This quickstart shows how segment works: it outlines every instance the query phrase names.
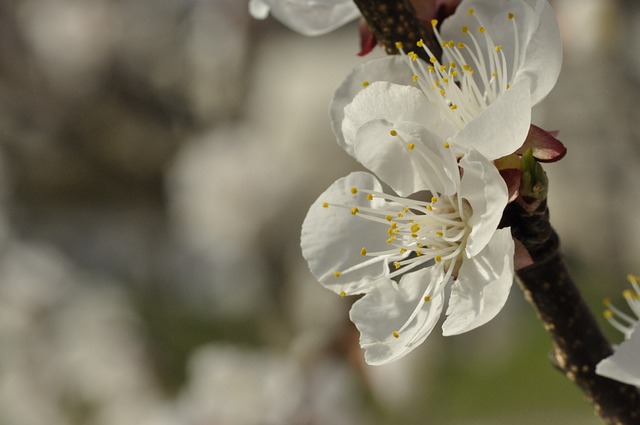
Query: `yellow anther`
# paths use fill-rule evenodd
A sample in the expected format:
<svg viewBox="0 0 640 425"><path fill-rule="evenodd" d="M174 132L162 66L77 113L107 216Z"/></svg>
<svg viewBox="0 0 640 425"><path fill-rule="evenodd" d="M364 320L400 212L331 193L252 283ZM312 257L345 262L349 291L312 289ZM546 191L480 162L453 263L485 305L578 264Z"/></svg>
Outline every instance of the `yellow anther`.
<svg viewBox="0 0 640 425"><path fill-rule="evenodd" d="M413 82L416 82L419 78L419 76L415 74L412 77Z"/></svg>
<svg viewBox="0 0 640 425"><path fill-rule="evenodd" d="M417 224L413 224L411 227L411 231L414 233L418 232L420 230L420 226Z"/></svg>
<svg viewBox="0 0 640 425"><path fill-rule="evenodd" d="M447 67L445 65L441 65L440 68L441 71L446 71L447 69Z"/></svg>
<svg viewBox="0 0 640 425"><path fill-rule="evenodd" d="M367 194L367 200L372 201L373 199L373 195L371 194Z"/></svg>
<svg viewBox="0 0 640 425"><path fill-rule="evenodd" d="M468 33L468 25L467 27L466 25L462 27L462 32L464 33Z"/></svg>
<svg viewBox="0 0 640 425"><path fill-rule="evenodd" d="M510 89L511 86L508 82L506 85L507 90Z"/></svg>
<svg viewBox="0 0 640 425"><path fill-rule="evenodd" d="M390 135L394 137L398 135L397 131L395 130L391 130L390 133Z"/></svg>
<svg viewBox="0 0 640 425"><path fill-rule="evenodd" d="M602 300L604 306L608 306L612 303L611 302L609 298L604 298L603 301Z"/></svg>
<svg viewBox="0 0 640 425"><path fill-rule="evenodd" d="M463 42L459 42L457 46L459 50L460 49L462 49L466 46L465 45Z"/></svg>
<svg viewBox="0 0 640 425"><path fill-rule="evenodd" d="M339 271L334 271L333 274L335 278L339 278L341 276L341 272Z"/></svg>
<svg viewBox="0 0 640 425"><path fill-rule="evenodd" d="M434 258L436 262L440 262L442 261L442 257L440 255L436 255Z"/></svg>
<svg viewBox="0 0 640 425"><path fill-rule="evenodd" d="M431 205L427 205L427 207L426 207L428 211L433 211L433 209Z"/></svg>
<svg viewBox="0 0 640 425"><path fill-rule="evenodd" d="M623 295L625 299L633 300L637 300L638 298L638 294L634 291L628 289L623 291Z"/></svg>
<svg viewBox="0 0 640 425"><path fill-rule="evenodd" d="M366 256L367 252L365 248L363 247L360 252L360 253L362 256Z"/></svg>
<svg viewBox="0 0 640 425"><path fill-rule="evenodd" d="M436 203L438 200L438 198L434 196L431 198L431 203Z"/></svg>
<svg viewBox="0 0 640 425"><path fill-rule="evenodd" d="M419 56L414 52L412 51L407 54L410 58L412 61L416 61L418 58Z"/></svg>
<svg viewBox="0 0 640 425"><path fill-rule="evenodd" d="M443 144L444 148L449 149L450 147L450 146L449 142L446 142Z"/></svg>
<svg viewBox="0 0 640 425"><path fill-rule="evenodd" d="M408 212L410 210L409 207L404 207L403 210L404 212Z"/></svg>
<svg viewBox="0 0 640 425"><path fill-rule="evenodd" d="M408 150L413 150L415 148L415 144L411 143L407 145Z"/></svg>
<svg viewBox="0 0 640 425"><path fill-rule="evenodd" d="M354 194L356 194L358 191L356 187L352 187L351 189L351 193Z"/></svg>
<svg viewBox="0 0 640 425"><path fill-rule="evenodd" d="M474 9L472 8L471 7L468 11L468 13L470 16L474 14Z"/></svg>
<svg viewBox="0 0 640 425"><path fill-rule="evenodd" d="M436 80L435 82L435 86L440 87L441 86L440 82Z"/></svg>
<svg viewBox="0 0 640 425"><path fill-rule="evenodd" d="M498 53L499 52L503 49L502 48L500 45L496 45L498 46L495 46L495 49Z"/></svg>
<svg viewBox="0 0 640 425"><path fill-rule="evenodd" d="M603 315L606 319L610 319L613 318L614 315L612 311L610 310L604 310Z"/></svg>
<svg viewBox="0 0 640 425"><path fill-rule="evenodd" d="M451 63L450 61L449 67L452 68L456 68L456 63L452 61Z"/></svg>
<svg viewBox="0 0 640 425"><path fill-rule="evenodd" d="M412 238L416 238L419 236L415 233L412 233L411 236Z"/></svg>
<svg viewBox="0 0 640 425"><path fill-rule="evenodd" d="M363 81L362 84L363 87L365 87L369 86L370 83L367 81Z"/></svg>
<svg viewBox="0 0 640 425"><path fill-rule="evenodd" d="M627 276L627 280L631 283L640 284L640 278L637 276L632 274L628 274Z"/></svg>
<svg viewBox="0 0 640 425"><path fill-rule="evenodd" d="M397 229L397 223L393 222L390 226L391 229Z"/></svg>
<svg viewBox="0 0 640 425"><path fill-rule="evenodd" d="M431 299L432 298L428 295L424 297L424 301L427 302L429 302Z"/></svg>
<svg viewBox="0 0 640 425"><path fill-rule="evenodd" d="M385 218L387 221L390 221L394 218L390 215L386 215Z"/></svg>
<svg viewBox="0 0 640 425"><path fill-rule="evenodd" d="M457 105L456 104L452 104L450 107L451 110L455 110L457 109Z"/></svg>
<svg viewBox="0 0 640 425"><path fill-rule="evenodd" d="M400 268L401 267L401 263L399 262L394 262L393 264L396 270Z"/></svg>
<svg viewBox="0 0 640 425"><path fill-rule="evenodd" d="M397 215L400 219L401 218L405 215L401 212L398 212Z"/></svg>
<svg viewBox="0 0 640 425"><path fill-rule="evenodd" d="M458 72L457 71L453 71L451 74L452 77L456 77L458 76Z"/></svg>
<svg viewBox="0 0 640 425"><path fill-rule="evenodd" d="M442 237L444 236L443 232L441 231L437 231L435 232L437 236Z"/></svg>
<svg viewBox="0 0 640 425"><path fill-rule="evenodd" d="M442 48L447 47L447 42L443 41L440 43Z"/></svg>
<svg viewBox="0 0 640 425"><path fill-rule="evenodd" d="M407 249L403 248L400 248L399 251L400 254L403 254L407 252Z"/></svg>
<svg viewBox="0 0 640 425"><path fill-rule="evenodd" d="M431 25L434 27L436 27L438 23L438 20L436 19L432 19L431 21Z"/></svg>
<svg viewBox="0 0 640 425"><path fill-rule="evenodd" d="M514 13L508 13L508 19L513 20L515 16Z"/></svg>
<svg viewBox="0 0 640 425"><path fill-rule="evenodd" d="M423 39L419 39L416 44L417 47L422 47L424 46L424 42Z"/></svg>
<svg viewBox="0 0 640 425"><path fill-rule="evenodd" d="M439 92L441 95L442 96L444 97L446 93L444 89L440 89Z"/></svg>
<svg viewBox="0 0 640 425"><path fill-rule="evenodd" d="M328 208L329 205L328 202L323 202L322 205L323 208Z"/></svg>
<svg viewBox="0 0 640 425"><path fill-rule="evenodd" d="M449 81L449 79L447 78L442 78L442 80L444 83L448 83Z"/></svg>
<svg viewBox="0 0 640 425"><path fill-rule="evenodd" d="M469 65L465 65L467 64L463 65L463 70L468 71L472 71L472 67Z"/></svg>
<svg viewBox="0 0 640 425"><path fill-rule="evenodd" d="M431 72L435 72L435 67L430 65L428 67L428 71Z"/></svg>
<svg viewBox="0 0 640 425"><path fill-rule="evenodd" d="M485 28L481 26L481 27L478 28L478 30L480 33L484 33L486 30Z"/></svg>
<svg viewBox="0 0 640 425"><path fill-rule="evenodd" d="M399 41L397 42L395 42L395 47L400 50L401 49L403 48L403 43Z"/></svg>
<svg viewBox="0 0 640 425"><path fill-rule="evenodd" d="M452 40L450 40L447 44L448 47L453 48L455 46L455 42Z"/></svg>
<svg viewBox="0 0 640 425"><path fill-rule="evenodd" d="M430 60L431 63L434 64L438 61L436 59L435 57L431 57Z"/></svg>
<svg viewBox="0 0 640 425"><path fill-rule="evenodd" d="M497 74L498 73L494 72L490 75L495 78L497 77Z"/></svg>
<svg viewBox="0 0 640 425"><path fill-rule="evenodd" d="M420 242L417 242L416 245L418 248L423 248L424 246L424 244Z"/></svg>
<svg viewBox="0 0 640 425"><path fill-rule="evenodd" d="M360 210L356 207L353 207L351 210L351 214L354 215L356 215L359 211Z"/></svg>
<svg viewBox="0 0 640 425"><path fill-rule="evenodd" d="M399 335L398 331L393 331L392 334L394 338L399 338L400 335Z"/></svg>
<svg viewBox="0 0 640 425"><path fill-rule="evenodd" d="M416 250L415 253L417 256L421 256L423 255L423 251L421 250Z"/></svg>

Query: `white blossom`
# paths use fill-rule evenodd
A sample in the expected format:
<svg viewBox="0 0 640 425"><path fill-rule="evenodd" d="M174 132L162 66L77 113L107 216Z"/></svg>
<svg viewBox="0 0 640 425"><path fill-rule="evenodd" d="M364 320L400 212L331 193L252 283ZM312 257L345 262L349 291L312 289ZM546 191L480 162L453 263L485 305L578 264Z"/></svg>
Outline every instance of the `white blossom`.
<svg viewBox="0 0 640 425"><path fill-rule="evenodd" d="M249 0L249 11L254 18L265 19L270 12L278 20L293 30L308 36L314 36L327 33L355 19L361 15L353 0Z"/></svg>
<svg viewBox="0 0 640 425"><path fill-rule="evenodd" d="M596 368L596 373L600 375L626 383L640 387L640 334L637 330L640 319L640 282L637 276L629 275L628 279L634 290L624 290L623 295L634 315L630 315L612 305L609 300L604 300L607 307L605 311L605 316L611 325L620 331L625 335L625 341L617 347L613 355L600 361Z"/></svg>
<svg viewBox="0 0 640 425"><path fill-rule="evenodd" d="M417 44L431 60L425 63L415 52L404 52L402 44L397 45L405 55L401 58L390 57L368 62L355 69L336 91L331 108L332 124L340 144L352 155L355 138L360 127L371 120L382 119L394 124L408 121L421 124L444 139L450 139L453 148L461 151L472 147L492 160L513 153L525 141L531 122L531 108L545 97L555 84L562 64L561 40L555 16L546 0L539 0L533 5L523 0L465 0L460 4L455 13L443 21L439 30L437 20L432 21L434 32L443 49L443 55L440 61L422 40ZM483 134L480 142L477 134Z"/></svg>
<svg viewBox="0 0 640 425"><path fill-rule="evenodd" d="M369 173L356 172L336 181L312 205L303 224L301 242L303 254L316 278L327 288L341 295L366 294L352 306L350 317L361 332L360 344L365 350L365 360L372 365L389 363L404 356L425 340L440 318L445 304L445 287L450 284L451 294L443 327L443 335L454 335L474 329L492 319L503 307L512 284L514 244L509 229L497 229L508 199L506 184L492 163L475 150L468 151L459 161L448 144L418 124L403 123L386 132L386 138L375 137L388 123L380 121L363 126L353 150L355 157L388 184L399 196L385 193L379 180Z"/></svg>

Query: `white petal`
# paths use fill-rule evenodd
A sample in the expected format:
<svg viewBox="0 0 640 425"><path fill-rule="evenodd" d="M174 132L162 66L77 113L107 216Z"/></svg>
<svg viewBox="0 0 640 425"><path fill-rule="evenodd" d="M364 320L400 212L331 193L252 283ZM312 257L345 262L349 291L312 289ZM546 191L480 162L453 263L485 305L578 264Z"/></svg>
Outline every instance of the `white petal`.
<svg viewBox="0 0 640 425"><path fill-rule="evenodd" d="M352 306L350 317L361 333L360 344L365 351L365 361L371 365L382 365L400 359L421 344L431 332L442 314L444 275L435 271L431 267L404 275L398 284L389 279L383 278L378 280L374 288ZM419 306L417 313L409 323L405 324ZM393 336L393 332L400 330L398 339ZM424 302L425 295L431 295L430 301Z"/></svg>
<svg viewBox="0 0 640 425"><path fill-rule="evenodd" d="M432 128L425 120L439 114L420 89L411 86L394 84L380 81L371 84L356 95L351 103L344 108L344 118L342 124L342 132L346 146L351 145L355 142L357 133L361 126L370 121L381 119L393 124L409 121L420 123L427 127Z"/></svg>
<svg viewBox="0 0 640 425"><path fill-rule="evenodd" d="M345 107L352 102L357 93L364 89L364 85L371 84L378 81L383 81L400 84L411 84L412 73L406 62L406 58L396 55L366 62L354 68L352 71L336 90L334 93L330 106L331 125L339 145L345 149L351 155L353 155L352 145L353 139L346 141L344 137L342 128L343 124Z"/></svg>
<svg viewBox="0 0 640 425"><path fill-rule="evenodd" d="M557 81L562 65L562 44L558 24L553 10L546 0L539 0L536 5L536 17L538 18L536 28L529 41L522 67L519 71L523 77L530 81L531 91L531 105L538 104L551 90Z"/></svg>
<svg viewBox="0 0 640 425"><path fill-rule="evenodd" d="M527 80L522 79L518 82L513 84L509 90L500 98L491 104L475 118L461 129L453 138L453 143L464 149L475 148L490 160L494 160L513 153L524 143L531 124L531 114L529 84Z"/></svg>
<svg viewBox="0 0 640 425"><path fill-rule="evenodd" d="M393 124L383 120L374 120L362 125L358 131L354 151L355 158L387 184L397 193L403 197L424 190L450 195L457 191L456 184L459 180L456 158L450 149L446 149L442 139L421 125L410 122L405 122ZM390 134L392 130L397 133L395 137ZM408 148L408 144L414 144L413 149Z"/></svg>
<svg viewBox="0 0 640 425"><path fill-rule="evenodd" d="M448 336L459 334L471 330L484 324L496 316L503 307L508 297L513 280L514 272L514 244L509 227L498 230L483 251L475 257L464 260L457 279L452 286L450 299L446 314L447 318L443 324L443 335Z"/></svg>
<svg viewBox="0 0 640 425"><path fill-rule="evenodd" d="M486 245L492 237L501 219L508 200L508 190L506 184L494 164L474 150L470 150L460 161L460 167L464 170L461 182L459 195L468 201L472 209L472 215L467 220L468 225L472 228L467 240L466 249L466 254L470 257L477 255Z"/></svg>
<svg viewBox="0 0 640 425"><path fill-rule="evenodd" d="M553 87L558 77L562 61L562 46L557 22L553 11L546 0L531 1L515 0L470 0L459 6L455 13L444 21L441 28L441 34L445 40L451 39L464 42L471 46L472 44L469 38L461 33L461 28L466 25L475 36L482 51L486 49L485 39L477 34L478 22L477 17L487 29L495 45L500 45L505 56L509 75L513 77L513 66L515 51L515 39L513 31L513 22L507 18L507 13L514 13L518 32L518 40L520 60L513 83L522 78L529 80L531 93L530 106L535 105L545 97ZM474 17L467 14L470 8L474 8ZM467 50L462 48L462 54L469 58ZM450 60L449 56L445 55L446 60ZM468 63L472 63L468 58Z"/></svg>
<svg viewBox="0 0 640 425"><path fill-rule="evenodd" d="M366 199L366 194L360 192L355 195L351 192L351 187L379 191L383 188L374 176L363 172L355 172L334 182L312 205L303 223L301 235L301 245L303 256L307 261L313 275L327 288L337 293L343 291L348 295L362 293L366 288L366 284L361 280L365 277L377 278L384 275L388 272L387 262L394 260L389 257L363 257L360 250L364 247L371 252L388 250L389 246L386 242L388 226L351 214L351 206L365 206L375 208L385 204L383 200L375 198L371 201ZM370 260L369 264L349 273L342 273L337 279L333 273L337 271L341 272ZM327 208L322 207L324 202L346 205L347 209L331 205Z"/></svg>
<svg viewBox="0 0 640 425"><path fill-rule="evenodd" d="M262 0L250 0L249 5L249 11L252 17L256 19L266 19L269 13L270 7Z"/></svg>
<svg viewBox="0 0 640 425"><path fill-rule="evenodd" d="M640 333L636 328L632 333L628 340L619 345L613 355L599 362L596 367L596 373L602 376L610 378L628 384L640 387Z"/></svg>
<svg viewBox="0 0 640 425"><path fill-rule="evenodd" d="M265 9L270 11L275 18L288 27L304 35L311 36L320 35L331 31L359 17L360 13L355 4L349 0L325 0L321 1L311 0L252 0L249 6L251 14L260 20L266 17Z"/></svg>

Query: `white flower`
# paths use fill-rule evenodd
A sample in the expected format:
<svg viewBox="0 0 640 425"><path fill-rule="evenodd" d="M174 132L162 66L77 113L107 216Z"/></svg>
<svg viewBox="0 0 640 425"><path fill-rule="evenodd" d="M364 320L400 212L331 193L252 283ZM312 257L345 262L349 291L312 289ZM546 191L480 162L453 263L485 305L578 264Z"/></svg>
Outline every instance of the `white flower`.
<svg viewBox="0 0 640 425"><path fill-rule="evenodd" d="M605 316L611 324L625 335L625 341L617 347L613 355L599 362L596 368L596 373L600 375L626 383L640 387L640 333L637 329L640 322L640 291L639 278L629 274L628 279L634 290L625 290L623 294L635 317L629 315L618 309L607 300L605 302L608 308L605 311Z"/></svg>
<svg viewBox="0 0 640 425"><path fill-rule="evenodd" d="M400 196L384 193L380 182L370 173L356 172L338 180L327 189L311 207L302 227L301 247L312 272L322 285L341 295L366 294L353 305L350 316L360 331L366 361L373 365L384 364L401 358L426 339L442 315L446 284L451 283L451 294L443 327L443 335L454 335L476 328L493 318L503 307L512 284L514 246L509 228L496 230L508 197L506 185L493 164L474 149L469 151L458 161L447 143L416 123L402 123L387 132L385 138L367 136L380 134L380 128L388 128L386 122L373 122L362 128L354 152L356 158L374 172Z"/></svg>
<svg viewBox="0 0 640 425"><path fill-rule="evenodd" d="M333 30L355 19L361 15L353 0L249 0L249 11L254 18L265 19L270 12L278 20L290 28L304 35L313 36L324 34Z"/></svg>
<svg viewBox="0 0 640 425"><path fill-rule="evenodd" d="M449 139L454 148L461 150L473 147L492 160L512 153L523 144L528 132L531 120L531 107L541 101L555 84L561 67L562 55L560 35L554 13L546 0L538 0L533 7L525 0L464 0L455 13L443 21L441 28L437 30L437 21L432 21L435 34L443 48L443 59L439 62L423 42L417 43L431 59L431 63L423 62L415 52L408 52L403 58L389 57L366 63L355 69L336 91L331 108L332 125L340 143L351 155L359 127L372 120L383 119L393 124L409 121L424 125L443 139ZM477 134L482 134L482 144L478 140Z"/></svg>

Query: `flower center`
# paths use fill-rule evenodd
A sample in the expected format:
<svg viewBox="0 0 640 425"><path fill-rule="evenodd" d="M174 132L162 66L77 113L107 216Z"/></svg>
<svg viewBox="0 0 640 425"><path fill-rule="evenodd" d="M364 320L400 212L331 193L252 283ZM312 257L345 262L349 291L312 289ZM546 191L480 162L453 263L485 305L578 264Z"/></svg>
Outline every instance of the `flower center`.
<svg viewBox="0 0 640 425"><path fill-rule="evenodd" d="M449 63L441 63L421 39L417 44L430 57L430 63L426 66L413 51L406 53L413 73L413 81L417 83L428 98L439 107L443 116L460 128L480 114L486 107L506 92L510 87L523 59L519 50L518 30L515 15L511 13L506 14L505 18L512 22L514 38L513 43L513 61L509 65L502 46L495 44L490 32L473 10L469 9L468 13L475 18L478 27L473 30L466 25L461 28L461 39L444 41L437 28L438 20L431 20L434 33L443 50L443 56ZM404 54L401 43L396 43L397 48Z"/></svg>
<svg viewBox="0 0 640 425"><path fill-rule="evenodd" d="M623 296L635 316L635 318L612 305L609 299L605 299L604 303L607 308L604 312L604 316L612 326L624 334L627 339L629 338L634 329L640 322L640 278L633 275L627 275L628 280L632 286L634 290L628 290L623 291Z"/></svg>
<svg viewBox="0 0 640 425"><path fill-rule="evenodd" d="M361 206L357 207L349 207L342 205L334 205L341 207L348 208L353 215L385 225L386 232L380 234L390 249L372 252L365 246L360 251L361 255L375 261L387 261L390 271L388 277L392 278L428 263L442 266L448 277L456 273L461 264L460 259L464 251L470 230L467 220L471 213L471 208L468 203L457 196L432 197L427 201L416 200L389 195L382 192L354 188L350 190L355 196L358 192L367 193L367 200L382 199L386 202L383 208ZM339 277L369 264L371 262L366 260L348 269L334 272L335 277ZM330 205L325 203L325 208Z"/></svg>

